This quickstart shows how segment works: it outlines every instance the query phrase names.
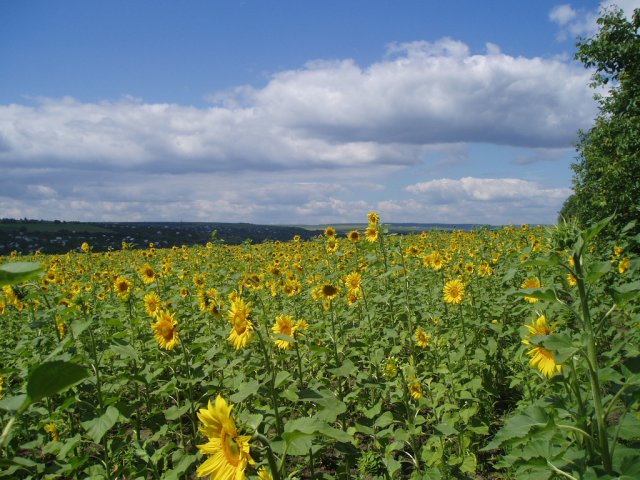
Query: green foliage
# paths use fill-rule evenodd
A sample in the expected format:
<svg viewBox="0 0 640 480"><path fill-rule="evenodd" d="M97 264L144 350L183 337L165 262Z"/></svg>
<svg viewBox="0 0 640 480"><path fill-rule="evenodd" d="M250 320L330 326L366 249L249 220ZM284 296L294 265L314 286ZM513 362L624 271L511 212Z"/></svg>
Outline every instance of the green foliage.
<svg viewBox="0 0 640 480"><path fill-rule="evenodd" d="M0 286L19 283L34 277L41 272L39 264L31 262L14 262L12 263L4 264L0 266Z"/></svg>
<svg viewBox="0 0 640 480"><path fill-rule="evenodd" d="M608 10L598 19L599 31L593 38L579 41L576 56L586 67L595 69L592 86L600 90L608 87L608 93L596 95L600 111L593 127L588 131L579 133L577 149L579 155L578 162L573 164L575 194L566 201L559 215L565 218L576 217L583 227L595 220L616 214L608 233L618 230L634 219L640 218L640 36L638 32L640 25L640 10L635 9L632 22L625 18L622 10Z"/></svg>

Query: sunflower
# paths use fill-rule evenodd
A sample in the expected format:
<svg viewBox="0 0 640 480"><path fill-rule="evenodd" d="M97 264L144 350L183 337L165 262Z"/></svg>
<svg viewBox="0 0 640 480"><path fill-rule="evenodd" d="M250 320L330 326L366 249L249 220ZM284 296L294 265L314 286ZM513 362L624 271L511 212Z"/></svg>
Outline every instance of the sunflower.
<svg viewBox="0 0 640 480"><path fill-rule="evenodd" d="M329 226L325 228L324 233L326 237L333 238L336 236L336 231L334 227L330 226Z"/></svg>
<svg viewBox="0 0 640 480"><path fill-rule="evenodd" d="M573 273L568 273L567 276L567 281L570 286L576 286L577 284L577 280Z"/></svg>
<svg viewBox="0 0 640 480"><path fill-rule="evenodd" d="M361 275L357 272L346 275L344 280L347 287L350 292L356 292L360 291L362 280Z"/></svg>
<svg viewBox="0 0 640 480"><path fill-rule="evenodd" d="M618 266L618 270L620 274L624 274L628 269L630 266L630 259L628 258L624 258L619 262Z"/></svg>
<svg viewBox="0 0 640 480"><path fill-rule="evenodd" d="M556 364L553 352L541 346L533 346L528 339L534 336L545 336L551 334L555 328L554 326L548 326L545 315L541 315L538 319L533 321L531 325L524 325L529 331L529 335L521 342L532 347L527 353L531 358L529 363L532 367L536 368L544 375L549 378L553 376L557 372L561 372L561 365Z"/></svg>
<svg viewBox="0 0 640 480"><path fill-rule="evenodd" d="M249 319L249 315L251 312L251 307L249 303L245 303L240 297L236 297L232 302L229 312L229 317L232 329L228 339L233 345L236 350L246 347L251 337L252 337L253 325Z"/></svg>
<svg viewBox="0 0 640 480"><path fill-rule="evenodd" d="M442 269L443 265L443 261L442 257L440 253L433 251L431 255L431 265L434 270L438 271Z"/></svg>
<svg viewBox="0 0 640 480"><path fill-rule="evenodd" d="M359 241L360 235L358 231L357 230L353 230L349 232L347 236L348 240L352 243L356 243Z"/></svg>
<svg viewBox="0 0 640 480"><path fill-rule="evenodd" d="M144 296L144 303L146 311L150 317L155 318L159 312L161 305L161 300L157 293L154 291Z"/></svg>
<svg viewBox="0 0 640 480"><path fill-rule="evenodd" d="M273 325L272 330L273 333L282 335L287 336L293 338L295 333L294 320L292 316L286 315L280 315L276 317L276 323ZM293 343L293 341L281 338L275 338L274 341L277 347L281 349L286 349L290 348Z"/></svg>
<svg viewBox="0 0 640 480"><path fill-rule="evenodd" d="M376 212L372 211L370 212L369 212L367 216L369 221L370 225L376 225L378 224L380 220L379 216Z"/></svg>
<svg viewBox="0 0 640 480"><path fill-rule="evenodd" d="M422 348L425 348L429 346L431 338L431 335L427 333L420 327L418 327L415 332L415 336L417 345Z"/></svg>
<svg viewBox="0 0 640 480"><path fill-rule="evenodd" d="M155 338L161 348L168 350L172 350L179 343L179 335L176 328L177 322L171 312L164 310L157 313L157 321L152 326Z"/></svg>
<svg viewBox="0 0 640 480"><path fill-rule="evenodd" d="M255 464L250 454L250 436L243 436L239 435L231 413L233 406L228 404L219 394L215 401L215 407L209 400L207 408L199 409L198 416L201 423L200 432L207 437L208 442L197 446L200 452L208 456L204 463L199 466L197 472L198 477L208 477L212 480L243 480L245 476L244 472L248 464Z"/></svg>
<svg viewBox="0 0 640 480"><path fill-rule="evenodd" d="M447 281L443 289L444 299L446 303L456 304L460 304L464 297L464 283L459 279Z"/></svg>
<svg viewBox="0 0 640 480"><path fill-rule="evenodd" d="M59 441L59 436L57 428L55 424L51 423L48 423L44 425L44 430L49 433L52 441Z"/></svg>
<svg viewBox="0 0 640 480"><path fill-rule="evenodd" d="M90 251L90 246L87 242L83 242L80 247L82 251L86 253Z"/></svg>
<svg viewBox="0 0 640 480"><path fill-rule="evenodd" d="M521 284L521 288L540 288L541 286L540 280L536 277L531 277L533 278L528 278ZM533 297L526 296L524 297L525 301L526 301L530 303L534 303L538 302L538 299Z"/></svg>
<svg viewBox="0 0 640 480"><path fill-rule="evenodd" d="M422 398L423 394L422 386L420 382L414 377L409 379L408 388L410 394L413 399L416 400Z"/></svg>
<svg viewBox="0 0 640 480"><path fill-rule="evenodd" d="M144 284L150 284L154 282L156 278L156 274L152 267L148 264L143 265L139 270L139 274Z"/></svg>
<svg viewBox="0 0 640 480"><path fill-rule="evenodd" d="M366 228L365 232L365 236L368 242L372 243L376 241L378 238L379 233L378 230L377 224L371 224Z"/></svg>
<svg viewBox="0 0 640 480"><path fill-rule="evenodd" d="M114 287L115 291L120 298L125 300L128 299L130 293L132 288L131 282L125 277L119 276L114 283Z"/></svg>
<svg viewBox="0 0 640 480"><path fill-rule="evenodd" d="M257 473L258 477L259 480L272 480L273 478L270 472L263 466L262 468L261 466Z"/></svg>
<svg viewBox="0 0 640 480"><path fill-rule="evenodd" d="M386 378L392 379L396 377L398 372L396 363L394 359L389 359L386 363L383 372Z"/></svg>
<svg viewBox="0 0 640 480"><path fill-rule="evenodd" d="M318 291L319 297L327 300L331 300L335 298L339 293L339 289L335 286L331 284L326 283L318 287Z"/></svg>

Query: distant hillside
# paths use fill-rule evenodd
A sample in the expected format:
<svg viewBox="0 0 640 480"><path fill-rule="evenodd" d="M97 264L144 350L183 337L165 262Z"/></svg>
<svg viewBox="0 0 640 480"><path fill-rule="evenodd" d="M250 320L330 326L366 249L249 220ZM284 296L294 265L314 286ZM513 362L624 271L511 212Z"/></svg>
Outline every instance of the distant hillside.
<svg viewBox="0 0 640 480"><path fill-rule="evenodd" d="M229 244L239 244L245 242L260 243L266 240L290 241L296 234L305 240L323 232L292 226L257 225L246 223L161 222L94 222L90 223L74 222L2 219L0 223L0 255L6 255L13 251L28 254L39 250L43 253L65 253L71 250L78 249L83 242L88 242L94 251L105 251L111 249L120 249L124 241L134 248L147 247L150 242L160 248L185 245L204 244L211 240L214 230L219 241Z"/></svg>
<svg viewBox="0 0 640 480"><path fill-rule="evenodd" d="M192 222L78 222L1 219L0 224L0 255L6 255L13 251L28 254L38 250L44 253L65 253L71 250L78 249L83 242L88 242L94 251L120 250L123 241L130 244L132 248L146 248L151 241L159 248L185 245L204 244L213 239L212 234L215 230L217 240L229 244L239 244L244 242L261 243L267 240L274 241L289 241L297 234L304 240L322 234L327 225L261 225L246 223ZM390 232L400 234L417 233L432 229L455 230L470 230L482 226L473 224L408 223L393 223L384 225ZM366 228L366 224L332 224L339 234L345 234L349 231L355 229L362 231Z"/></svg>

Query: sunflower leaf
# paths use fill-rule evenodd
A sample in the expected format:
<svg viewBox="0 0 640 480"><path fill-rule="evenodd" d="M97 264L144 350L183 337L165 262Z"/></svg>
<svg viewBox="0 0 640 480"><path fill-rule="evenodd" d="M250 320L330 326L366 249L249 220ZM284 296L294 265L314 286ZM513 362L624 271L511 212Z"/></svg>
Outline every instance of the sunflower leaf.
<svg viewBox="0 0 640 480"><path fill-rule="evenodd" d="M52 396L65 390L71 386L79 382L88 376L88 372L86 368L80 365L69 362L57 360L40 364L30 374L27 384L27 394L32 403L44 398Z"/></svg>
<svg viewBox="0 0 640 480"><path fill-rule="evenodd" d="M6 264L0 266L0 286L14 284L27 280L35 276L42 271L38 263L28 262L14 262Z"/></svg>

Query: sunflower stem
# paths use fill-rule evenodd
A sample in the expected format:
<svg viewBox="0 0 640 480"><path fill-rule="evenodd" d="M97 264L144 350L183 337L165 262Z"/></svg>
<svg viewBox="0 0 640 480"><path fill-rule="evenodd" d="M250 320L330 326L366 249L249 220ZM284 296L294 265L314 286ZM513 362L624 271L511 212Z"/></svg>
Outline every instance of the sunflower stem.
<svg viewBox="0 0 640 480"><path fill-rule="evenodd" d="M263 435L257 432L255 432L253 436L254 439L259 441L266 448L267 452L267 458L270 468L273 480L280 480L281 476L281 471L284 467L284 463L282 460L280 467L278 467L275 456L272 449L270 441Z"/></svg>
<svg viewBox="0 0 640 480"><path fill-rule="evenodd" d="M605 471L609 474L613 474L611 456L608 444L608 439L606 427L606 420L602 402L599 376L598 375L598 365L594 331L588 303L588 297L585 286L584 275L582 269L582 251L573 255L577 283L581 304L583 321L587 335L586 344L587 349L588 369L590 380L599 440L600 454Z"/></svg>

